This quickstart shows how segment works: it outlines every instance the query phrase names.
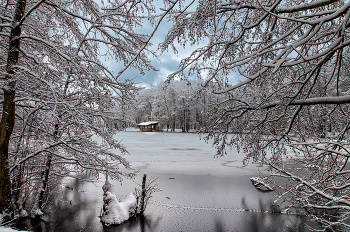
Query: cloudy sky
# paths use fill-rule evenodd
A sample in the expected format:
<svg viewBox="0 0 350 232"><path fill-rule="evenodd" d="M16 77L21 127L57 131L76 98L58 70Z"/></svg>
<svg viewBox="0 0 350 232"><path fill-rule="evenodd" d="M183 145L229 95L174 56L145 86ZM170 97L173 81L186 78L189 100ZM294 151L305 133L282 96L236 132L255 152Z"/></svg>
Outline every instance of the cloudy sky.
<svg viewBox="0 0 350 232"><path fill-rule="evenodd" d="M162 54L157 48L159 43L163 42L164 39L168 31L171 27L172 23L164 19L161 24L151 41L153 50L159 55L158 59L150 55L150 57L152 64L158 71L148 71L143 75L139 73L136 69L130 68L124 72L120 78L122 80L127 79L131 79L135 78L137 82L143 82L139 85L145 86L149 86L154 85L159 82L165 80L168 75L178 70L179 64L182 59L190 55L191 51L195 49L195 47L184 49L177 45L178 54L176 54L171 50ZM114 72L116 74L122 69L124 68L124 64L120 63L117 63L113 60L108 60L107 64ZM138 29L137 32L139 33L152 34L153 29L149 24L143 28ZM206 44L204 42L198 46L203 46Z"/></svg>
<svg viewBox="0 0 350 232"><path fill-rule="evenodd" d="M172 26L172 22L170 22L165 18L160 25L157 31L151 41L153 45L152 49L153 48L159 56L158 59L150 57L152 64L158 71L148 71L143 75L139 73L136 69L130 68L124 72L120 78L120 80L131 79L135 79L135 81L140 83L139 85L144 87L155 85L160 82L164 81L168 75L178 70L180 61L184 58L188 57L194 49L198 47L202 47L206 45L207 41L200 41L200 43L194 47L188 45L185 49L180 46L176 46L179 53L175 54L170 48L168 52L161 53L157 48L159 43L163 42L164 39L167 33ZM109 60L106 65L117 74L120 70L124 68L124 64L120 63L116 63L114 60ZM145 26L136 30L136 32L150 35L152 33L153 29L150 24L145 24ZM233 74L229 78L231 82L236 83L239 78ZM155 2L158 9L163 6L162 3ZM188 9L194 11L197 5L194 5Z"/></svg>

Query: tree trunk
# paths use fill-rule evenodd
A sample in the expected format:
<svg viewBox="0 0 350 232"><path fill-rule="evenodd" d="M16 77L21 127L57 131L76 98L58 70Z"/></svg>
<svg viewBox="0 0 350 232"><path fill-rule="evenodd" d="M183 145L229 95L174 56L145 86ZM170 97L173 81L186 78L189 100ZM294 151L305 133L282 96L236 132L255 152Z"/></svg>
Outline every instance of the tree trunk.
<svg viewBox="0 0 350 232"><path fill-rule="evenodd" d="M12 172L12 197L13 205L15 213L20 212L23 208L23 204L25 203L23 199L23 178L25 166L25 162L21 163L19 167L15 168ZM26 156L29 152L28 147L32 125L34 121L35 115L35 113L41 108L36 108L31 113L27 115L27 119L24 121L23 126L22 133L18 141L17 147L15 152L18 156L20 149L22 143L22 147L21 156L16 159L15 158L15 162L20 158L22 159L26 157ZM27 130L27 124L28 126L28 130L27 135L25 135L25 131ZM30 119L30 124L29 122Z"/></svg>
<svg viewBox="0 0 350 232"><path fill-rule="evenodd" d="M4 210L10 207L11 197L11 184L8 161L8 150L9 142L13 129L15 121L15 105L14 101L15 95L16 81L12 79L15 72L13 66L18 64L20 41L17 37L21 36L21 26L18 24L22 18L25 12L26 0L17 0L16 5L10 36L9 43L9 47L7 60L6 71L7 72L5 76L6 82L3 88L4 93L3 108L2 116L0 124L0 211Z"/></svg>
<svg viewBox="0 0 350 232"><path fill-rule="evenodd" d="M42 174L42 185L39 191L39 194L37 200L37 209L42 210L42 206L44 197L44 193L46 192L48 183L50 170L51 166L52 159L52 155L49 153L47 157L45 168L45 169Z"/></svg>
<svg viewBox="0 0 350 232"><path fill-rule="evenodd" d="M142 183L142 189L140 203L140 214L143 214L144 210L145 212L146 204L145 200L146 196L146 181L147 175L148 174L144 173Z"/></svg>
<svg viewBox="0 0 350 232"><path fill-rule="evenodd" d="M44 197L45 192L47 191L51 166L52 160L52 154L48 153L44 171L42 173L42 181L41 186L34 205L32 210L32 214L34 214L34 216L41 216ZM58 121L56 124L55 123L53 137L54 135L54 141L57 142L58 140L60 125L61 113L58 113ZM64 93L66 96L68 88L69 84L70 76L68 76L65 84Z"/></svg>
<svg viewBox="0 0 350 232"><path fill-rule="evenodd" d="M33 214L36 216L40 216L40 215L42 212L42 208L44 196L44 194L47 190L47 188L49 180L49 176L51 167L52 159L52 154L50 153L48 153L46 162L45 166L45 170L42 173L42 181L37 198L35 204L33 208ZM54 134L54 140L57 141L58 139L59 123L58 121L55 125ZM59 113L58 117L61 118L61 116Z"/></svg>

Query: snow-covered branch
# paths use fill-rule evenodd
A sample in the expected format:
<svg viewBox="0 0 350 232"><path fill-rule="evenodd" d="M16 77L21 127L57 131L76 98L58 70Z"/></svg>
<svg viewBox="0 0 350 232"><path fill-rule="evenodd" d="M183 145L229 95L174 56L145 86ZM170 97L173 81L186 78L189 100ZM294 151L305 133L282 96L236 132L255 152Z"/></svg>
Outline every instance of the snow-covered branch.
<svg viewBox="0 0 350 232"><path fill-rule="evenodd" d="M203 88L217 94L216 101L208 106L208 123L203 131L207 132L206 140L213 139L213 144L218 150L217 155L224 155L226 146L231 146L246 152L245 164L251 160L262 165L268 163L277 173L273 172L268 184L276 185L280 199L298 207L302 206L311 214L317 214L317 209L329 212L339 210L349 213L349 186L347 182L349 151L345 141L349 140L350 130L349 59L350 45L348 37L349 31L350 1L326 0L304 1L295 2L291 0L255 1L226 1L200 0L200 6L193 12L182 12L173 16L174 25L161 45L163 51L178 43L201 44L204 38L208 41L207 45L195 49L190 56L182 60L178 71L169 76L170 79L176 75L187 76L185 71L189 69L189 75L197 75L204 79ZM332 228L335 224L317 217L325 228ZM279 178L287 180L281 185ZM341 226L347 229L348 222ZM341 225L342 219L338 218Z"/></svg>

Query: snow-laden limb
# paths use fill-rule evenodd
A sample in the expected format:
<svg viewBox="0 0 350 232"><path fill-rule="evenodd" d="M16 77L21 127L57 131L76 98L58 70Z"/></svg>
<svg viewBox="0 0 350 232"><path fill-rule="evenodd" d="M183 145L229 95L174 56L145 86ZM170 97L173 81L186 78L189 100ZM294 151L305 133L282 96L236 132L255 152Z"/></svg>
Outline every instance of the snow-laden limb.
<svg viewBox="0 0 350 232"><path fill-rule="evenodd" d="M205 139L211 139L218 150L217 155L224 155L226 146L232 146L246 153L244 164L252 161L261 165L269 164L272 172L266 183L271 184L282 202L289 202L287 208L302 207L310 214L315 215L326 229L347 230L349 225L349 202L350 198L349 171L349 150L346 144L350 135L350 99L349 58L350 50L349 33L350 5L349 1L327 0L306 1L280 0L265 1L255 0L250 1L244 0L229 1L201 0L197 9L192 12L182 11L172 18L175 23L162 44L163 51L172 46L176 42L181 44L190 43L195 44L206 38L209 44L197 49L180 63L179 71L170 76L187 76L186 69L191 74L195 73L205 81L204 88L218 94L217 101L207 107L208 123L203 131L208 132ZM231 84L230 79L236 80Z"/></svg>
<svg viewBox="0 0 350 232"><path fill-rule="evenodd" d="M265 182L267 181L263 181L265 180L259 177L251 177L250 179L252 183L254 186L255 187L260 190L265 191L273 191L273 189L270 185Z"/></svg>
<svg viewBox="0 0 350 232"><path fill-rule="evenodd" d="M308 10L324 6L340 1L338 0L316 0L318 1L304 3L297 5L289 7L285 7L277 8L276 11L278 13L292 13L294 12Z"/></svg>
<svg viewBox="0 0 350 232"><path fill-rule="evenodd" d="M98 4L93 1L54 1L42 0L36 1L14 0L10 8L6 3L0 6L0 24L2 43L0 50L1 63L0 72L4 80L3 88L5 95L9 93L13 99L6 97L0 101L5 113L3 113L3 129L0 138L10 136L9 143L1 151L9 151L5 156L8 168L12 171L7 187L12 180L12 198L9 194L5 197L15 203L16 212L23 208L29 212L37 208L44 213L49 204L37 204L36 199L43 203L55 191L56 181L64 175L73 176L88 172L94 177L107 172L112 178L120 180L124 177L131 177L135 175L130 169L130 165L123 156L126 151L119 141L113 140L113 134L131 122L125 118L121 109L131 100L138 89L133 81L116 80L115 75L101 60L113 59L115 62L136 68L140 73L153 68L148 58L149 45L150 36L135 32L135 28L142 25L146 19L152 21L156 18L152 1L144 0L136 2L128 0L121 5L113 1ZM11 121L5 122L8 114L11 113ZM93 139L97 137L102 139L101 144ZM108 13L101 8L109 8ZM36 198L39 191L40 197Z"/></svg>
<svg viewBox="0 0 350 232"><path fill-rule="evenodd" d="M275 12L278 13L292 13L300 11L309 10L320 7L328 5L340 1L338 0L317 0L319 1L310 2L292 6L288 7L281 7L276 9ZM225 3L221 5L219 13L220 12L233 11L243 9L258 9L262 7L260 6L256 6L252 4L238 4L235 2L228 2L230 3ZM237 6L232 6L232 5L236 5Z"/></svg>
<svg viewBox="0 0 350 232"><path fill-rule="evenodd" d="M326 205L333 203L339 203L344 205L342 206L337 206L344 209L350 210L349 205L350 207L350 199L348 199L348 196L338 197L333 196L318 188L313 185L315 184L300 177L299 176L285 170L286 169L281 168L276 165L269 163L270 166L289 177L301 183L303 185L299 185L296 187L299 188L303 186L307 186L310 190L312 190L311 196L314 195L318 195L326 199L329 202ZM313 204L309 204L310 207Z"/></svg>

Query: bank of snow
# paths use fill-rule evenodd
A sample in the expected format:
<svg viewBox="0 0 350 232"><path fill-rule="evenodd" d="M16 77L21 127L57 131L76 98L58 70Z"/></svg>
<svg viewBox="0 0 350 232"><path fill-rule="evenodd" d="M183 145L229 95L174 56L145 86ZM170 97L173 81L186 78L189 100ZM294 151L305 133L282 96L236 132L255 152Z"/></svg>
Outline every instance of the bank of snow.
<svg viewBox="0 0 350 232"><path fill-rule="evenodd" d="M132 193L121 202L120 203L113 192L113 186L109 183L106 177L106 181L102 188L104 192L103 201L104 202L103 207L103 212L101 216L101 221L105 226L113 225L117 225L122 223L128 220L130 216L136 214L137 201L133 193Z"/></svg>
<svg viewBox="0 0 350 232"><path fill-rule="evenodd" d="M107 226L112 225L117 225L127 221L132 214L135 213L136 205L136 200L135 196L131 193L124 201L120 202L118 200L114 194L108 191L107 191L104 196L103 201L104 201L104 205L103 209L104 211L101 217L101 222L105 225Z"/></svg>
<svg viewBox="0 0 350 232"><path fill-rule="evenodd" d="M20 230L16 230L8 227L4 227L0 226L0 232L17 232Z"/></svg>

